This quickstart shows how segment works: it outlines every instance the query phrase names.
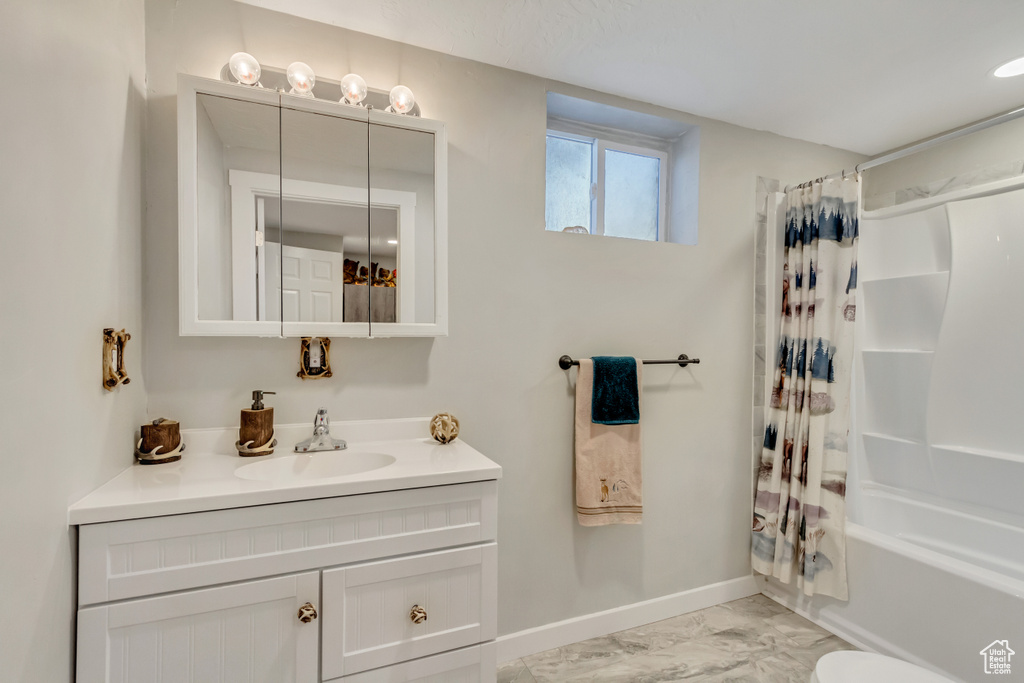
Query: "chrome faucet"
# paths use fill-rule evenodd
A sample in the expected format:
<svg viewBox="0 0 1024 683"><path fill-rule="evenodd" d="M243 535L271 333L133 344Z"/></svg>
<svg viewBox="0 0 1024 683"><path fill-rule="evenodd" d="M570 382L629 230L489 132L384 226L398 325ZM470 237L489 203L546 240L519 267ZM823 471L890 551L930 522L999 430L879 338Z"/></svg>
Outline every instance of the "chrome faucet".
<svg viewBox="0 0 1024 683"><path fill-rule="evenodd" d="M310 452L342 450L347 448L347 444L344 440L331 438L329 427L329 420L326 408L321 407L318 411L314 421L314 427L313 436L296 444L294 448L295 452Z"/></svg>

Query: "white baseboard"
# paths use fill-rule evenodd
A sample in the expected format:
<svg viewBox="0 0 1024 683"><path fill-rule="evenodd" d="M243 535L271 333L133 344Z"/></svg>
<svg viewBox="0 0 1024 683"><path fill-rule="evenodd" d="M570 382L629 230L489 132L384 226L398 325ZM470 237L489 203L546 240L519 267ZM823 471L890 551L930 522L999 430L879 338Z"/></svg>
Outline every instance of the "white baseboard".
<svg viewBox="0 0 1024 683"><path fill-rule="evenodd" d="M700 587L690 590L525 630L499 637L497 641L499 663L517 659L529 655L581 641L640 626L722 603L760 593L763 583L751 575Z"/></svg>

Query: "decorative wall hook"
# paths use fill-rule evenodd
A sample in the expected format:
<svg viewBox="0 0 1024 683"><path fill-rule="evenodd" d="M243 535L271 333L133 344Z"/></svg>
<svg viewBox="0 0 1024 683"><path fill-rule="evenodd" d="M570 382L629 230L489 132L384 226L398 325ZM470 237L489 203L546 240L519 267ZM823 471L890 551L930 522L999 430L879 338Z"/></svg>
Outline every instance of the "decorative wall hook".
<svg viewBox="0 0 1024 683"><path fill-rule="evenodd" d="M300 369L296 376L304 380L313 379L328 378L332 376L330 364L330 349L331 339L324 337L302 337L300 349Z"/></svg>
<svg viewBox="0 0 1024 683"><path fill-rule="evenodd" d="M112 391L120 384L130 384L130 379L124 369L124 352L126 343L132 337L124 329L115 332L114 328L105 328L103 331L104 335L103 356L103 387L108 391Z"/></svg>

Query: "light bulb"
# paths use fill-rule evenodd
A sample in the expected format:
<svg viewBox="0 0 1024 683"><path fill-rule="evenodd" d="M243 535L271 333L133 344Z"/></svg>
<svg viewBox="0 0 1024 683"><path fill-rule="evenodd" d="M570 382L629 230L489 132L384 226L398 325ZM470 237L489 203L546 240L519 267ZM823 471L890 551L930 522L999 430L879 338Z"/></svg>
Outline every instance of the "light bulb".
<svg viewBox="0 0 1024 683"><path fill-rule="evenodd" d="M390 92L390 99L391 109L394 113L403 114L409 113L413 108L415 104L415 98L411 90L407 86L399 85L393 88Z"/></svg>
<svg viewBox="0 0 1024 683"><path fill-rule="evenodd" d="M229 68L231 73L236 79L240 83L247 85L254 85L258 83L261 73L261 67L257 60L250 54L243 52L237 52L230 57L229 64Z"/></svg>
<svg viewBox="0 0 1024 683"><path fill-rule="evenodd" d="M342 101L349 104L355 105L360 104L367 94L367 86L365 80L357 74L351 73L342 78L340 83L342 92Z"/></svg>
<svg viewBox="0 0 1024 683"><path fill-rule="evenodd" d="M291 94L305 96L312 96L312 90L315 84L315 75L311 67L302 62L294 62L287 67L287 79L292 88L288 93Z"/></svg>
<svg viewBox="0 0 1024 683"><path fill-rule="evenodd" d="M1024 74L1024 56L1013 60L1004 64L995 70L994 76L1001 78L1011 77Z"/></svg>

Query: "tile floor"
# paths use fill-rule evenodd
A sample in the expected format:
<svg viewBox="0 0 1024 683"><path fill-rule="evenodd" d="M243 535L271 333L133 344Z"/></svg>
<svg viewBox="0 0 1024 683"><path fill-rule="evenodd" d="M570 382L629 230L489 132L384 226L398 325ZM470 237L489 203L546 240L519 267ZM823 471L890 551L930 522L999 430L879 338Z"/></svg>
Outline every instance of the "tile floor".
<svg viewBox="0 0 1024 683"><path fill-rule="evenodd" d="M498 683L636 682L643 683L664 681L808 683L813 666L819 657L831 651L856 648L764 596L756 595L695 612L529 656L499 665Z"/></svg>

